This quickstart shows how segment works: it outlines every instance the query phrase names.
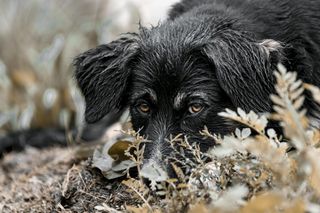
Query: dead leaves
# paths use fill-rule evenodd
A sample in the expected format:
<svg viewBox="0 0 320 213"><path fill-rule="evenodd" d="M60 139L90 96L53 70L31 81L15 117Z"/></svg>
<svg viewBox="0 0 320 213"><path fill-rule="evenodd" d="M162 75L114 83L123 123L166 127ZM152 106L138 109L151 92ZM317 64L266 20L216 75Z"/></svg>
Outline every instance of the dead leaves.
<svg viewBox="0 0 320 213"><path fill-rule="evenodd" d="M131 168L136 167L136 163L130 159L126 152L130 147L132 143L129 139L125 140L123 139L119 139L113 143L113 145L106 144L101 148L94 151L92 162L92 167L98 168L105 177L110 180L125 176Z"/></svg>
<svg viewBox="0 0 320 213"><path fill-rule="evenodd" d="M113 162L109 167L108 174L114 177L123 176L130 166L137 166L139 174L138 180L129 179L122 182L129 190L135 194L134 198L143 201L143 206L127 206L127 212L191 212L207 213L216 212L220 213L233 212L248 213L281 212L285 213L320 212L320 206L317 202L320 198L320 131L312 127L310 120L306 118L306 112L303 108L303 96L304 88L310 91L317 100L319 90L298 80L296 74L288 72L280 65L279 72L275 74L277 79L276 94L271 97L274 104L275 113L270 117L280 121L285 131L285 141L277 135L276 131L267 127L268 121L266 116L251 111L247 113L239 108L236 112L228 109L218 115L239 122L249 128L238 129L231 135L222 137L212 134L206 129L201 133L204 137L211 138L218 145L207 153L202 153L197 145L180 135L170 139L172 149L180 157L169 159L173 160L172 167L177 177L170 180L165 171L154 162L150 162L141 167L145 141L140 137L136 137L136 143L128 143L124 141L119 141L107 151L108 155ZM142 178L150 180L150 188L146 187L143 183ZM294 147L295 151L287 153L288 147ZM191 175L184 174L187 168ZM159 194L164 199L159 199ZM251 135L253 129L255 134Z"/></svg>
<svg viewBox="0 0 320 213"><path fill-rule="evenodd" d="M131 142L127 141L125 141L119 140L121 141L117 141L114 145L112 145L108 151L108 155L110 155L114 160L118 160L122 161L130 159L129 158L126 154L125 156L125 152L130 146Z"/></svg>

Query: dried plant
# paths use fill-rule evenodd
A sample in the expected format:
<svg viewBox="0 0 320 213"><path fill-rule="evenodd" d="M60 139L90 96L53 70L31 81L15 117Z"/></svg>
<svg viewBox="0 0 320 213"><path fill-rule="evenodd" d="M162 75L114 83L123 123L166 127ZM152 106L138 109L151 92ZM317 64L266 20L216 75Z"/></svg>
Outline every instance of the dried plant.
<svg viewBox="0 0 320 213"><path fill-rule="evenodd" d="M100 38L99 29L104 20L101 8L106 4L102 0L86 1L63 1L59 0L55 1L33 0L29 1L17 0L9 1L5 0L0 2L0 49L0 96L1 100L0 109L0 134L9 131L31 128L66 127L74 126L82 121L83 105L81 97L72 80L72 60L77 54L98 44Z"/></svg>
<svg viewBox="0 0 320 213"><path fill-rule="evenodd" d="M278 70L275 74L277 80L276 93L270 97L274 104L274 112L270 117L279 121L284 131L284 136L278 136L275 130L268 127L268 121L265 115L259 115L254 112L245 113L241 108L235 112L228 109L218 115L241 123L249 128L236 129L234 134L223 137L212 134L205 128L202 134L214 140L218 145L206 153L202 153L197 145L193 143L186 138L179 135L169 141L174 151L174 155L170 159L177 178L160 181L148 175L139 170L140 175L137 180L133 179L126 180L124 183L130 190L134 190L144 202L144 206L130 206L126 209L130 212L259 212L320 212L320 151L319 147L320 139L319 129L313 128L306 116L306 111L303 107L304 95L304 89L310 90L317 102L318 95L318 88L308 84L303 84L296 76L295 72L287 72L283 66L279 65ZM135 150L134 154L126 152L136 164L142 163L143 149L141 137L135 145L131 145ZM142 187L142 178L149 178L151 182L151 188ZM288 153L288 147L295 148ZM256 133L252 135L252 130Z"/></svg>

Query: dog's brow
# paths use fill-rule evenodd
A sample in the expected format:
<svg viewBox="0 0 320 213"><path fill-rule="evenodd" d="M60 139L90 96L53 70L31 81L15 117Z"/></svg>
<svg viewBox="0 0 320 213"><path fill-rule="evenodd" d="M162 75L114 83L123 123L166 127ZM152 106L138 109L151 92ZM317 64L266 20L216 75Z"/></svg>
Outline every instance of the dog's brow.
<svg viewBox="0 0 320 213"><path fill-rule="evenodd" d="M152 102L156 103L157 101L157 96L155 92L153 91L155 90L149 89L145 89L138 91L133 94L132 96L132 100L136 100L143 97L143 96L148 95L149 95L149 98L150 96Z"/></svg>
<svg viewBox="0 0 320 213"><path fill-rule="evenodd" d="M179 109L186 98L200 98L207 102L208 100L208 95L206 93L202 92L198 92L188 93L181 92L177 94L174 100L174 108Z"/></svg>
<svg viewBox="0 0 320 213"><path fill-rule="evenodd" d="M185 93L181 92L183 93L178 93L174 99L174 108L178 109L180 108L183 101L184 98L185 100L186 94L187 93Z"/></svg>

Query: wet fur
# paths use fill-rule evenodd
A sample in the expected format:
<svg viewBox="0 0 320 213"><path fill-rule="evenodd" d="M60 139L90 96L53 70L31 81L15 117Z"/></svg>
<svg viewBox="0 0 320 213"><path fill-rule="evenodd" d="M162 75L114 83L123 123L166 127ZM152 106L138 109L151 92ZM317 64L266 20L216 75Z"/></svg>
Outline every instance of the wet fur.
<svg viewBox="0 0 320 213"><path fill-rule="evenodd" d="M85 115L87 123L94 123L110 112L119 111L129 107L134 128L153 142L147 144L145 155L146 161L155 161L161 163L172 152L167 141L170 135L185 134L190 140L198 142L203 150L213 146L213 142L203 138L199 133L205 125L212 132L224 135L234 130L238 126L216 115L226 107L233 109L239 107L247 111L268 112L272 110L269 95L274 92L274 78L273 73L278 63L283 63L287 68L298 72L298 77L306 82L320 86L320 2L316 0L301 1L292 0L185 0L173 6L167 21L149 29L142 27L138 33L125 34L119 39L107 44L101 45L78 56L75 60L75 76L86 101L86 110ZM188 105L194 101L199 101L207 107L197 116L188 114ZM150 115L142 115L137 107L142 100L149 103L152 111ZM308 98L305 104L311 114L315 114L315 106Z"/></svg>

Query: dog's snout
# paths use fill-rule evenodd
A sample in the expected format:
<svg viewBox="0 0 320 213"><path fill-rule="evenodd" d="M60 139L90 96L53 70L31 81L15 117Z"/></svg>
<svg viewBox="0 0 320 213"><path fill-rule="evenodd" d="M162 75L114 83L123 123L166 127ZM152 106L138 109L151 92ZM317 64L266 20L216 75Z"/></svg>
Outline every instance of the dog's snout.
<svg viewBox="0 0 320 213"><path fill-rule="evenodd" d="M143 167L150 164L154 164L167 171L167 162L171 152L172 152L170 143L169 141L170 129L166 128L166 126L157 126L153 126L157 128L149 128L146 134L149 142L145 144L144 156Z"/></svg>
<svg viewBox="0 0 320 213"><path fill-rule="evenodd" d="M164 154L163 152L167 144L165 144L166 142L165 137L162 135L158 135L152 136L154 137L148 135L149 142L145 144L144 156L144 160L147 161L151 161L156 162L158 163L162 161L163 155Z"/></svg>

